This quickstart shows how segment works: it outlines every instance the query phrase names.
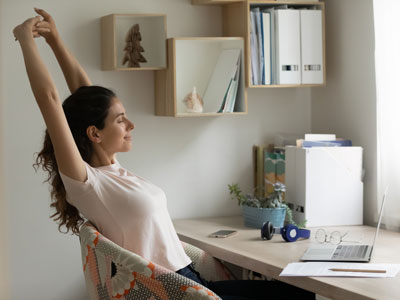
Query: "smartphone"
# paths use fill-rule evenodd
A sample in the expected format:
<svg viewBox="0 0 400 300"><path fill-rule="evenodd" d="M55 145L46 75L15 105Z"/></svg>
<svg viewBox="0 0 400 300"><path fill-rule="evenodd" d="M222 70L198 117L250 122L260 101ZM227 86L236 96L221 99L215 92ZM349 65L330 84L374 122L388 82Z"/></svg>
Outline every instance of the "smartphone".
<svg viewBox="0 0 400 300"><path fill-rule="evenodd" d="M210 234L209 237L224 238L232 235L238 232L234 230L220 230Z"/></svg>

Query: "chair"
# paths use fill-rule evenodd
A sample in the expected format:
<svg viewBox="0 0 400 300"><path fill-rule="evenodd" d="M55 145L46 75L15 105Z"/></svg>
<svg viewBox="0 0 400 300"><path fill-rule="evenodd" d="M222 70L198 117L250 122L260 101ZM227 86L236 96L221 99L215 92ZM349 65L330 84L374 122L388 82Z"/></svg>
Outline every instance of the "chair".
<svg viewBox="0 0 400 300"><path fill-rule="evenodd" d="M200 284L163 267L155 264L117 245L102 235L90 222L86 222L80 229L80 238L83 268L87 289L92 300L123 299L154 300L158 299L185 300L217 300L221 299L210 290ZM186 243L182 243L187 254L194 264L195 270L199 271L206 280L226 280L232 278L220 262L200 249Z"/></svg>

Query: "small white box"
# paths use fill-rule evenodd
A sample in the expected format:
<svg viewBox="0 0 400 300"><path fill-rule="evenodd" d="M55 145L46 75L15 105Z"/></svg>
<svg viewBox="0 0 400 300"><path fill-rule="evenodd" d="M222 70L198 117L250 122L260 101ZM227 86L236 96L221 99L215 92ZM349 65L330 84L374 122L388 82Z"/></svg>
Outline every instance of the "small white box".
<svg viewBox="0 0 400 300"><path fill-rule="evenodd" d="M319 147L307 148L285 147L285 154L286 166L285 175L286 187L285 201L292 207L294 220L296 223L307 219L307 227L324 226L351 225L359 225L363 223L363 193L362 170L362 155L363 149L360 147Z"/></svg>

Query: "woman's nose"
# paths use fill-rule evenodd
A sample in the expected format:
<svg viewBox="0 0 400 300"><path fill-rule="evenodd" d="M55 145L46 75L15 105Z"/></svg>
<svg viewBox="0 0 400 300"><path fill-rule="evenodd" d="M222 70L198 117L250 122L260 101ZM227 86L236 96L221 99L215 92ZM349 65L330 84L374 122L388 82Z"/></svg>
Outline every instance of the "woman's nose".
<svg viewBox="0 0 400 300"><path fill-rule="evenodd" d="M128 120L128 129L129 131L133 130L135 126L134 127L134 123Z"/></svg>

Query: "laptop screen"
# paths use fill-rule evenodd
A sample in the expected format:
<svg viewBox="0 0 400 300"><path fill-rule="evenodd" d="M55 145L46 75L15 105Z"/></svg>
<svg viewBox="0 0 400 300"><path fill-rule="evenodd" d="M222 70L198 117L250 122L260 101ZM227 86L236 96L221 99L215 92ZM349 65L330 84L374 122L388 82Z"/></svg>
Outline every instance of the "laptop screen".
<svg viewBox="0 0 400 300"><path fill-rule="evenodd" d="M373 248L377 239L380 226L383 214L383 211L386 197L388 189L388 186L387 186L384 193L383 198L379 215L379 218L377 226L376 231L373 242L372 246Z"/></svg>

